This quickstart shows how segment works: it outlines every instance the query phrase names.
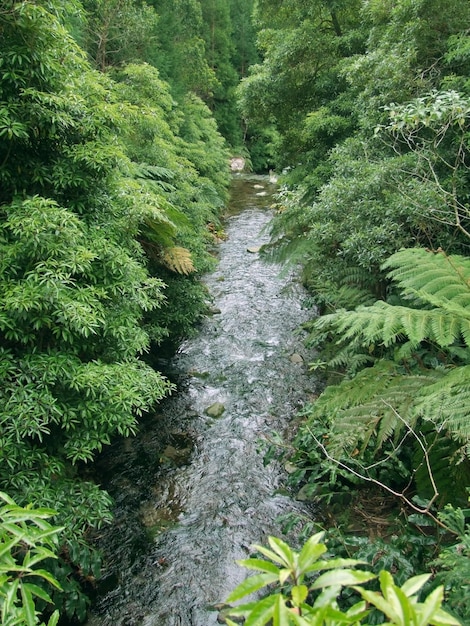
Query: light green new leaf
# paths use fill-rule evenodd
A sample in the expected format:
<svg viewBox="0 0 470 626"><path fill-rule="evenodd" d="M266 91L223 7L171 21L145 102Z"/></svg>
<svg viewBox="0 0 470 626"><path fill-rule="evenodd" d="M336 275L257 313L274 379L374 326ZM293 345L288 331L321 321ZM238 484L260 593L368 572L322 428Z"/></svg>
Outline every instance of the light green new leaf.
<svg viewBox="0 0 470 626"><path fill-rule="evenodd" d="M417 593L429 579L431 576L431 574L423 574L411 578L406 581L401 587L402 591L409 597Z"/></svg>
<svg viewBox="0 0 470 626"><path fill-rule="evenodd" d="M295 560L293 551L287 543L276 537L268 536L268 541L271 547L274 551L277 554L284 560L285 564L291 567L295 567Z"/></svg>
<svg viewBox="0 0 470 626"><path fill-rule="evenodd" d="M279 568L271 562L261 559L251 558L249 559L237 560L236 562L240 565L248 569L257 570L276 574L279 572Z"/></svg>
<svg viewBox="0 0 470 626"><path fill-rule="evenodd" d="M270 573L262 573L264 574L255 575L247 578L235 588L227 598L227 602L230 602L238 600L268 585L269 584L278 580L278 574Z"/></svg>
<svg viewBox="0 0 470 626"><path fill-rule="evenodd" d="M307 571L307 568L317 561L320 556L326 552L326 546L318 542L323 538L324 534L323 532L312 536L308 540L304 545L298 556L298 567L301 574Z"/></svg>
<svg viewBox="0 0 470 626"><path fill-rule="evenodd" d="M298 607L299 606L306 601L308 594L308 587L305 585L298 585L291 588L291 594L292 600L294 605Z"/></svg>
<svg viewBox="0 0 470 626"><path fill-rule="evenodd" d="M427 596L426 600L416 608L417 619L416 622L416 626L426 626L430 623L432 623L432 619L441 606L444 598L444 591L442 586L440 586Z"/></svg>
<svg viewBox="0 0 470 626"><path fill-rule="evenodd" d="M245 626L264 626L273 618L275 605L277 602L277 595L272 595L265 598L256 604L247 618L245 622Z"/></svg>
<svg viewBox="0 0 470 626"><path fill-rule="evenodd" d="M339 585L343 586L348 585L354 585L363 583L373 579L377 576L370 572L359 571L348 569L344 570L336 570L327 572L318 577L310 586L311 589L318 589L334 585Z"/></svg>
<svg viewBox="0 0 470 626"><path fill-rule="evenodd" d="M276 596L277 600L274 605L273 616L273 626L289 626L290 622L290 617L292 613L286 606L284 599L281 595Z"/></svg>

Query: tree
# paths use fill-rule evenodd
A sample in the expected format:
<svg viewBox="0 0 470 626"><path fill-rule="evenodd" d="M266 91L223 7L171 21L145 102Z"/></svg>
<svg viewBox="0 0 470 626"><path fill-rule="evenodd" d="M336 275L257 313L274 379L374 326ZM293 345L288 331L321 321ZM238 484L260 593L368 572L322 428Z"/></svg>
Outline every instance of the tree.
<svg viewBox="0 0 470 626"><path fill-rule="evenodd" d="M137 428L137 417L169 392L172 386L160 374L143 364L139 357L149 346L149 338L142 326L143 314L161 303L163 282L148 275L142 250L136 241L142 216L123 201L123 176L127 161L115 134L116 117L107 79L92 71L74 41L49 9L55 3L11 2L0 13L0 30L3 43L0 121L1 190L0 195L1 239L0 297L3 305L0 320L1 382L1 456L0 485L22 503L33 501L44 507L54 505L68 541L81 541L84 531L109 519L110 498L95 485L77 480L77 465L89 461L113 436L130 434Z"/></svg>

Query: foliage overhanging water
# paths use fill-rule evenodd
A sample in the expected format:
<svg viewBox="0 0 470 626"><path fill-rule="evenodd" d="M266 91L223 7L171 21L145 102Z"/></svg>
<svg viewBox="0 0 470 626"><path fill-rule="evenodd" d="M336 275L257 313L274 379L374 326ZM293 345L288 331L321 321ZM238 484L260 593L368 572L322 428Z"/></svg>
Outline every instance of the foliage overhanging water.
<svg viewBox="0 0 470 626"><path fill-rule="evenodd" d="M160 413L144 425L138 437L110 449L103 460L112 477L106 486L116 500L116 519L112 528L103 532L102 545L109 558L108 571L109 592L103 588L89 626L209 626L217 623L217 612L213 605L224 600L232 588L247 575L234 561L249 556L251 544L264 542L268 534L280 534L279 514L300 509L300 504L282 493L283 469L274 463L264 467L258 444L275 430L285 430L313 386L298 355L303 353L302 338L296 331L308 314L302 309L303 289L293 276L279 277L279 267L263 262L255 250L269 239L262 231L271 218L270 194L273 190L266 177L234 176L226 226L228 239L220 244L220 260L217 270L205 279L213 299L214 315L205 321L198 336L184 343L171 364L179 384L179 392L163 404ZM204 410L217 401L226 407L220 418L209 418Z"/></svg>

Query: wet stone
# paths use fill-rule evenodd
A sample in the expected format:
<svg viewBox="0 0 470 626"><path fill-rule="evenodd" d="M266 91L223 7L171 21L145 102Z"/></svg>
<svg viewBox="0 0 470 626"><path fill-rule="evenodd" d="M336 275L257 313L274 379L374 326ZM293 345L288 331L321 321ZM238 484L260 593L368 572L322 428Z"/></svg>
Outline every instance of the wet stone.
<svg viewBox="0 0 470 626"><path fill-rule="evenodd" d="M205 414L210 417L215 418L219 418L223 414L225 410L225 405L220 402L216 402L211 405L204 410Z"/></svg>

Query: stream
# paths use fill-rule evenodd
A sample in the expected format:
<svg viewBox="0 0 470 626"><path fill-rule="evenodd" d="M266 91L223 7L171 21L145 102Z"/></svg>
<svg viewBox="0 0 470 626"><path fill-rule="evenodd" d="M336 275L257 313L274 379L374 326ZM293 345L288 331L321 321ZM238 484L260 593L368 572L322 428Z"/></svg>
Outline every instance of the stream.
<svg viewBox="0 0 470 626"><path fill-rule="evenodd" d="M204 279L212 298L213 314L205 319L197 336L183 343L169 365L169 377L176 382L179 390L159 407L158 414L144 422L137 437L111 445L98 462L98 470L104 476L103 485L115 499L115 522L102 531L97 543L106 555L104 577L87 626L210 626L218 623L217 603L223 602L231 590L248 575L234 560L250 556L252 543L265 543L268 534L281 535L280 515L293 511L303 512L302 504L289 496L284 487L285 471L277 462L264 467L260 441L269 439L273 431L285 432L305 398L314 393L315 382L307 373L308 358L298 328L313 312L302 309L303 289L294 275L280 276L280 266L263 262L256 251L269 237L262 232L272 216L271 198L274 188L265 177L236 174L232 183L232 197L225 222L227 237L220 245L218 268ZM209 417L205 410L216 402L223 413L218 417Z"/></svg>

